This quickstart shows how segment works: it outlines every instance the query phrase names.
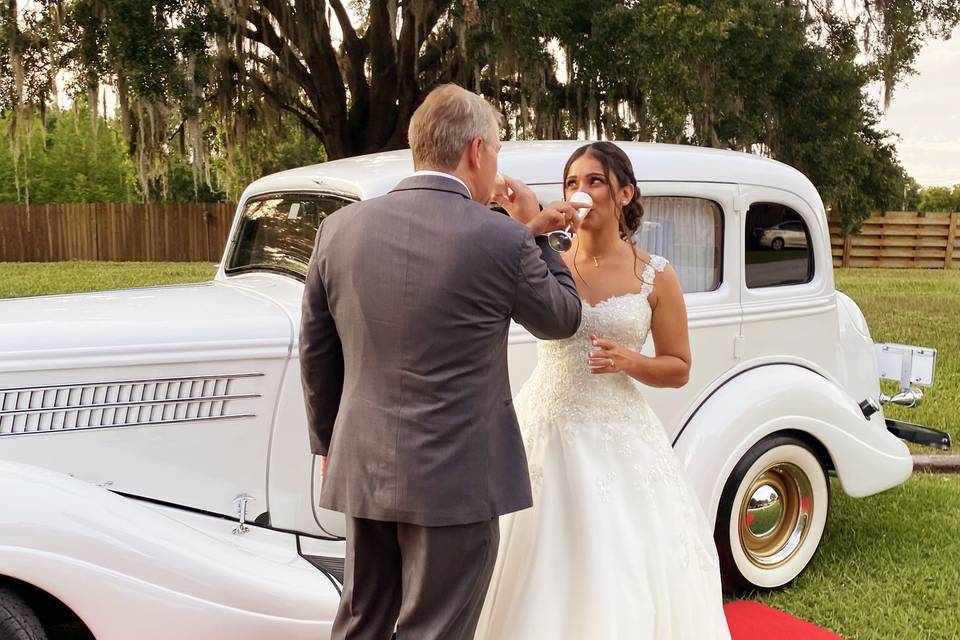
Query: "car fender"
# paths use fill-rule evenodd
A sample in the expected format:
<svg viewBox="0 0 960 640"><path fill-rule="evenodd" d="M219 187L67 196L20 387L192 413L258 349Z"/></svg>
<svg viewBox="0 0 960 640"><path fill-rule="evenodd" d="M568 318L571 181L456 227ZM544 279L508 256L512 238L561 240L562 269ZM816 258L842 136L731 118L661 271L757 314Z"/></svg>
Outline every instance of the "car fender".
<svg viewBox="0 0 960 640"><path fill-rule="evenodd" d="M853 497L865 497L896 486L908 479L912 471L912 460L907 446L885 429L882 415L876 414L869 420L865 418L856 401L830 380L810 369L796 364L766 364L743 370L715 389L689 417L674 441L675 450L711 522L715 521L722 490L735 465L752 446L762 439L775 433L793 431L815 438L828 454L845 493Z"/></svg>
<svg viewBox="0 0 960 640"><path fill-rule="evenodd" d="M230 534L235 523L220 518L192 515L196 522L213 521L214 528L192 525L189 518L172 517L167 511L50 470L8 461L0 462L0 574L26 582L53 595L76 613L98 640L233 637L253 639L267 637L314 638L329 630L340 598L334 584L299 555L294 535L251 527L245 535Z"/></svg>

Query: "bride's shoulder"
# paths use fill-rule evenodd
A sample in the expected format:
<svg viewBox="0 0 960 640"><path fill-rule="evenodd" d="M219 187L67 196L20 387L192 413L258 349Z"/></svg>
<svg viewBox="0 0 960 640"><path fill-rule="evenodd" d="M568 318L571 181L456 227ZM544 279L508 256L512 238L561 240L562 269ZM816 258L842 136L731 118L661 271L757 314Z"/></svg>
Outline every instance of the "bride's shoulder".
<svg viewBox="0 0 960 640"><path fill-rule="evenodd" d="M649 272L653 275L664 272L669 267L669 263L667 259L661 256L649 252L635 245L634 246L634 252L638 260L642 262L644 266L644 270Z"/></svg>

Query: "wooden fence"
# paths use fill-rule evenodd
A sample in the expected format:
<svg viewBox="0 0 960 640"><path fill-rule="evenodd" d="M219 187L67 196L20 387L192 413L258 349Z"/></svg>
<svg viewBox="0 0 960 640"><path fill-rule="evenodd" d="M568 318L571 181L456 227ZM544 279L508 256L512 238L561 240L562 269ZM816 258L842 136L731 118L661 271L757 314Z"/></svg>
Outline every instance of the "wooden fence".
<svg viewBox="0 0 960 640"><path fill-rule="evenodd" d="M918 268L953 269L960 268L960 213L949 213L886 212L874 215L864 222L860 234L841 237L839 223L831 219L830 226L834 266L841 267Z"/></svg>
<svg viewBox="0 0 960 640"><path fill-rule="evenodd" d="M235 210L234 204L57 204L24 206L0 203L0 261L19 262L77 260L128 261L218 261L221 257ZM834 266L960 269L960 213L887 212L873 215L864 223L860 234L841 238L838 221L830 221Z"/></svg>
<svg viewBox="0 0 960 640"><path fill-rule="evenodd" d="M0 204L0 261L20 262L78 260L121 261L202 261L215 262L220 260L235 210L235 205L194 203L146 205L140 204L97 203L93 204L53 204L24 206L12 204Z"/></svg>

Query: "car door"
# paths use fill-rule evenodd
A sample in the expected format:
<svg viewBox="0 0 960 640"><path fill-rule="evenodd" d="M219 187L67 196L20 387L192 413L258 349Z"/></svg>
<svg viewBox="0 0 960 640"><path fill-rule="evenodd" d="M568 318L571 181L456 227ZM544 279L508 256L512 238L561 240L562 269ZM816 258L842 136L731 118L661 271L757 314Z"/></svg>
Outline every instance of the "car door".
<svg viewBox="0 0 960 640"><path fill-rule="evenodd" d="M828 363L834 358L837 328L835 300L833 290L832 258L825 215L819 202L812 205L793 193L777 188L743 185L742 192L746 209L738 232L742 238L757 224L769 225L786 223L796 229L790 232L796 240L787 242L784 250L777 252L766 251L761 248L747 247L743 252L740 283L743 312L743 362L802 361L813 363Z"/></svg>
<svg viewBox="0 0 960 640"><path fill-rule="evenodd" d="M735 349L740 331L741 315L739 296L739 256L743 240L735 212L738 191L734 185L717 183L671 182L641 182L639 186L645 212L636 240L638 245L652 254L666 257L680 279L687 310L692 363L688 384L678 389L643 388L643 392L662 421L671 442L680 431L684 420L697 405L710 387L736 364ZM648 337L641 353L655 355L652 337Z"/></svg>

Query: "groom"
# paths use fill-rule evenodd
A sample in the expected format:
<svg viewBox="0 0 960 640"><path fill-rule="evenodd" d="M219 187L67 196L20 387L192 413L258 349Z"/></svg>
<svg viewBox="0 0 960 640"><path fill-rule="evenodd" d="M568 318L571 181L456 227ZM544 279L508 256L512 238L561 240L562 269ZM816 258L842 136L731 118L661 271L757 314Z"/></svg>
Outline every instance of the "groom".
<svg viewBox="0 0 960 640"><path fill-rule="evenodd" d="M300 352L302 376L312 451L325 459L320 506L346 513L347 541L344 590L331 638L386 640L397 626L399 640L471 640L494 566L499 538L498 516L531 506L525 454L511 401L507 364L507 339L511 317L542 339L558 339L574 335L580 321L580 304L573 281L559 256L538 235L563 226L565 216L555 208L540 211L535 195L524 184L507 181L514 194L502 202L512 217L488 210L497 170L499 114L488 102L454 84L433 90L410 120L409 139L416 171L385 196L350 205L324 221L318 232L304 291Z"/></svg>

